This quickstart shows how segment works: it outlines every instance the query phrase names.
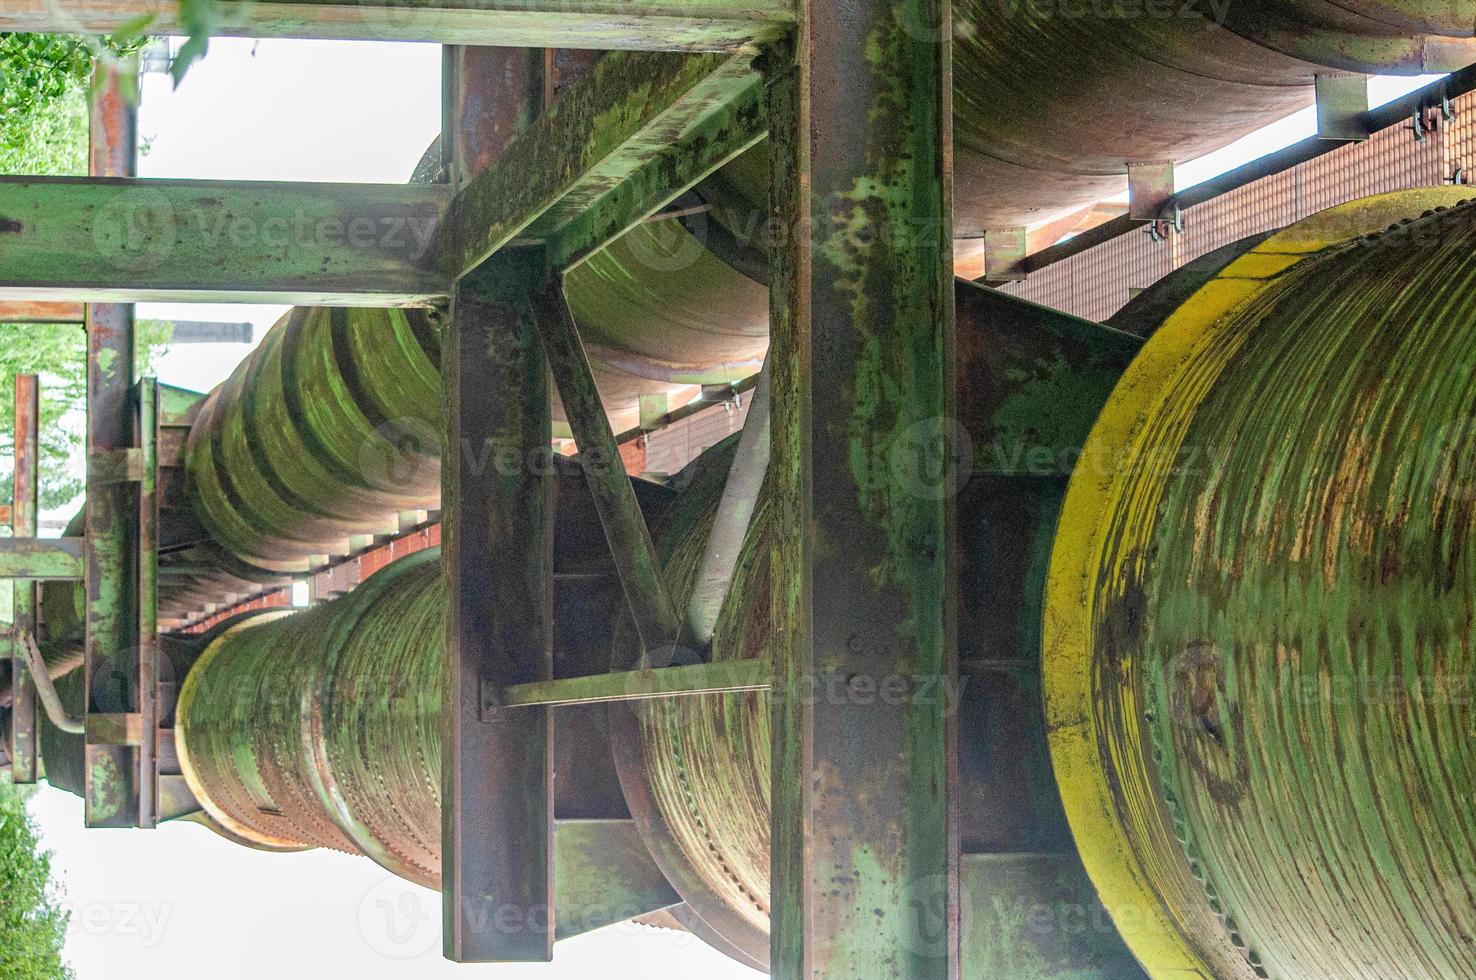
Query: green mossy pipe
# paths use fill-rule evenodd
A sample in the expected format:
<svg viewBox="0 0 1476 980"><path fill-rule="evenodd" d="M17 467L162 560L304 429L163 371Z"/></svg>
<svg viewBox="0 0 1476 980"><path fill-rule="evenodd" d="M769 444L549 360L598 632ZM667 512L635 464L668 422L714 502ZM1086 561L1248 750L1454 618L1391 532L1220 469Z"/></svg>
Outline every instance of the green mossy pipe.
<svg viewBox="0 0 1476 980"><path fill-rule="evenodd" d="M211 816L240 837L270 846L303 845L367 854L398 875L435 887L439 882L441 653L445 597L437 548L392 563L346 597L297 614L257 617L218 637L192 669L180 694L175 739L190 787Z"/></svg>
<svg viewBox="0 0 1476 980"><path fill-rule="evenodd" d="M1472 33L1470 16L1437 16L1407 0L1359 0L1355 14L1320 1L1235 3L1231 31L1192 4L1158 17L1138 3L1005 3L969 0L955 9L955 207L959 234L1038 222L1070 212L1119 190L1126 160L1188 160L1306 104L1317 66L1347 62L1347 48L1338 41L1355 15L1360 39L1459 39ZM429 315L418 311L294 310L205 404L190 440L187 494L203 527L227 552L264 571L301 573L312 555L341 553L349 537L390 527L395 512L436 506L440 445L439 333ZM619 426L633 418L637 396L681 385L735 380L755 372L767 341L767 290L709 253L703 229L710 221L761 253L770 239L765 151L758 147L704 184L714 210L698 220L643 225L569 274L568 291L608 407ZM1397 46L1362 50L1366 69L1431 70L1429 58L1411 64ZM1276 12L1295 19L1304 43L1291 55L1274 49ZM957 251L960 271L977 276L977 238L965 237Z"/></svg>
<svg viewBox="0 0 1476 980"><path fill-rule="evenodd" d="M1267 242L1262 283L1250 264L1229 267L1154 334L1108 404L1086 449L1119 465L1074 475L1053 557L1046 613L1046 693L1058 779L1088 866L1151 976L1297 980L1467 980L1476 976L1476 611L1476 204L1462 203L1293 261L1306 222ZM1240 284L1247 290L1236 306L1210 306L1212 296Z"/></svg>

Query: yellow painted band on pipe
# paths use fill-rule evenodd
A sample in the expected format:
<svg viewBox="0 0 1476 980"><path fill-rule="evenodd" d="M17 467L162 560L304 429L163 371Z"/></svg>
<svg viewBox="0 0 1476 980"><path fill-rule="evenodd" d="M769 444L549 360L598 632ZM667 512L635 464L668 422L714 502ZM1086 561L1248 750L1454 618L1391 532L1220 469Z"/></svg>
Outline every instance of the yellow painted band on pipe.
<svg viewBox="0 0 1476 980"><path fill-rule="evenodd" d="M1123 662L1125 705L1120 717L1121 739L1103 740L1104 720L1098 711L1094 624L1105 531L1102 515L1129 511L1129 526L1148 527L1147 515L1133 512L1134 501L1151 502L1167 468L1129 473L1115 464L1150 451L1178 450L1159 441L1189 419L1215 378L1200 355L1211 342L1224 344L1215 364L1223 364L1236 348L1216 328L1298 262L1325 249L1376 232L1437 207L1448 207L1473 196L1466 187L1420 189L1373 196L1323 211L1285 229L1226 267L1163 323L1125 373L1095 425L1068 488L1047 577L1043 629L1045 711L1054 770L1072 831L1087 869L1125 941L1153 980L1219 979L1239 975L1243 966L1189 926L1212 913L1201 894L1202 909L1175 901L1190 893L1174 886L1190 876L1187 858L1165 827L1167 818L1153 806L1151 765L1136 750L1143 742L1131 678L1135 665ZM1121 812L1102 755L1110 751L1110 769L1120 782L1126 774L1142 792L1129 812Z"/></svg>

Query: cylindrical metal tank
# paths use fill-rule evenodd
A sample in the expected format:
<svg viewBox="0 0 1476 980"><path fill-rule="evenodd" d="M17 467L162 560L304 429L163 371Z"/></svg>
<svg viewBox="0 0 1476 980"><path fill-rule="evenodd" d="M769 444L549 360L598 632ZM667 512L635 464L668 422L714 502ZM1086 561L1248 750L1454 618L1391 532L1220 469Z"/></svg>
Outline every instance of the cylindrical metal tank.
<svg viewBox="0 0 1476 980"><path fill-rule="evenodd" d="M1045 695L1055 774L1085 863L1125 938L1153 979L1476 978L1476 721L1472 611L1476 603L1476 263L1476 204L1445 188L1385 195L1330 210L1280 232L1223 268L1160 326L1123 378L1094 429L1068 491L1051 562L1045 607Z"/></svg>
<svg viewBox="0 0 1476 980"><path fill-rule="evenodd" d="M437 548L394 562L344 598L298 614L263 614L220 636L206 649L183 684L176 714L176 745L184 774L201 805L217 822L241 838L274 848L313 846L366 854L397 875L434 887L440 884L440 719L442 698L445 596Z"/></svg>
<svg viewBox="0 0 1476 980"><path fill-rule="evenodd" d="M1333 210L1288 228L1230 262L1170 317L1126 373L1080 458L1057 533L1043 611L1046 715L1034 738L1047 740L1071 829L1109 913L1152 978L1476 977L1469 927L1476 904L1476 837L1467 805L1473 791L1470 619L1476 591L1476 371L1467 363L1476 313L1476 203L1457 203L1460 188L1390 194ZM366 853L394 872L434 886L439 872L440 625L445 599L434 551L388 567L347 598L281 621L244 626L214 642L187 679L176 720L180 755L198 798L231 833L272 846L319 845ZM733 693L611 706L611 737L625 799L658 865L708 928L752 961L761 960L768 928L769 696ZM768 646L770 523L761 499L711 648L714 661L764 656ZM722 484L722 466L701 466L655 524L669 586L679 598L691 587Z"/></svg>
<svg viewBox="0 0 1476 980"><path fill-rule="evenodd" d="M955 9L955 218L959 272L977 276L981 230L1057 219L1118 190L1128 162L1190 159L1308 103L1317 66L1407 71L1443 69L1466 63L1474 20L1458 11L1393 0L1362 0L1357 4L1258 2L1168 5L1106 0L1052 2L973 0ZM264 573L304 571L309 555L341 552L349 535L381 530L395 511L431 506L437 497L440 417L438 332L431 317L413 311L301 311L291 313L206 404L190 443L188 493L202 526L225 550ZM634 418L636 396L678 385L735 380L756 370L767 340L767 291L719 257L715 239L737 240L762 261L767 223L765 155L762 146L732 163L701 189L713 210L699 222L642 225L568 276L569 297L617 428ZM1350 50L1340 41L1352 17L1358 37L1392 44ZM1290 17L1301 45L1282 44L1278 26ZM1416 43L1424 53L1412 61L1400 46Z"/></svg>

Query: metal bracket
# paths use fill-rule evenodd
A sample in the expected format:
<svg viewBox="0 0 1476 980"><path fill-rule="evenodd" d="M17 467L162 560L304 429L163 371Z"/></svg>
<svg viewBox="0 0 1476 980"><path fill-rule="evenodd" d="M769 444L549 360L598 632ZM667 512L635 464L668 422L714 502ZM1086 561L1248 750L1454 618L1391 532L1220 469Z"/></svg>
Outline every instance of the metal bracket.
<svg viewBox="0 0 1476 980"><path fill-rule="evenodd" d="M1176 202L1173 206L1172 217L1153 221L1149 225L1146 231L1152 241L1156 243L1166 241L1172 233L1184 234L1184 224L1183 213Z"/></svg>
<svg viewBox="0 0 1476 980"><path fill-rule="evenodd" d="M1370 134L1367 116L1369 109L1368 84L1367 76L1354 73L1328 73L1315 75L1317 134L1320 139L1340 141L1360 141L1368 139Z"/></svg>
<svg viewBox="0 0 1476 980"><path fill-rule="evenodd" d="M1128 179L1128 216L1130 220L1141 222L1172 222L1178 220L1173 200L1175 193L1175 171L1173 162L1169 161L1131 163L1127 165Z"/></svg>
<svg viewBox="0 0 1476 980"><path fill-rule="evenodd" d="M985 283L1001 283L1015 281L1024 281L1027 277L1025 262L1027 250L1027 231L1022 226L994 229L986 229L984 233L984 273L982 278Z"/></svg>
<svg viewBox="0 0 1476 980"><path fill-rule="evenodd" d="M145 463L143 452L139 447L114 450L101 450L88 453L88 482L92 485L107 485L143 482L145 475Z"/></svg>

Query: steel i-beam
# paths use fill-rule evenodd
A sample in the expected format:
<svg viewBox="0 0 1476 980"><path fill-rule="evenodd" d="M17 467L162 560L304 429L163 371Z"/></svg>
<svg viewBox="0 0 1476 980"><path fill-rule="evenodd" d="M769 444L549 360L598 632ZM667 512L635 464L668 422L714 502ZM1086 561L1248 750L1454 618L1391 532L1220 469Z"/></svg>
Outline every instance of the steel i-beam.
<svg viewBox="0 0 1476 980"><path fill-rule="evenodd" d="M952 339L950 0L811 0L802 6L796 51L768 63L772 199L783 241L771 257L772 462L780 546L773 557L772 971L781 980L842 977L947 980L958 976L956 781L955 735L944 692L956 683L952 495L959 473L949 465L953 412ZM901 683L907 693L884 704L844 692L883 682Z"/></svg>
<svg viewBox="0 0 1476 980"><path fill-rule="evenodd" d="M484 703L486 694L514 684L548 681L552 675L552 607L553 483L545 455L551 451L552 421L548 368L526 293L505 290L530 275L528 268L490 268L464 278L454 291L443 366L449 425L442 469L443 558L448 585L442 799L444 952L454 962L549 961L554 941L552 712L544 706L508 714ZM449 171L458 186L496 156L541 102L521 83L496 92L502 79L523 79L544 61L539 53L507 48L463 48L448 52L447 146L451 152ZM480 114L478 95L490 88L506 104L498 113ZM512 928L500 910L516 909Z"/></svg>
<svg viewBox="0 0 1476 980"><path fill-rule="evenodd" d="M134 311L132 305L96 304L87 306L87 475L85 577L86 586L85 713L88 717L136 714L139 707L136 532L134 508L135 486L120 474L134 442L132 399L135 359ZM131 827L139 824L139 755L137 748L111 736L93 741L90 724L85 754L85 822L88 827ZM116 68L102 67L95 85L91 115L90 172L96 176L132 176L135 167L136 112L121 89Z"/></svg>
<svg viewBox="0 0 1476 980"><path fill-rule="evenodd" d="M14 649L11 664L13 690L10 751L13 781L18 784L31 784L37 780L37 693L21 643L20 631L34 632L36 627L37 583L33 580L16 580L13 584L13 609ZM39 381L36 375L26 374L15 378L13 499L11 519L13 539L35 538L38 522Z"/></svg>

